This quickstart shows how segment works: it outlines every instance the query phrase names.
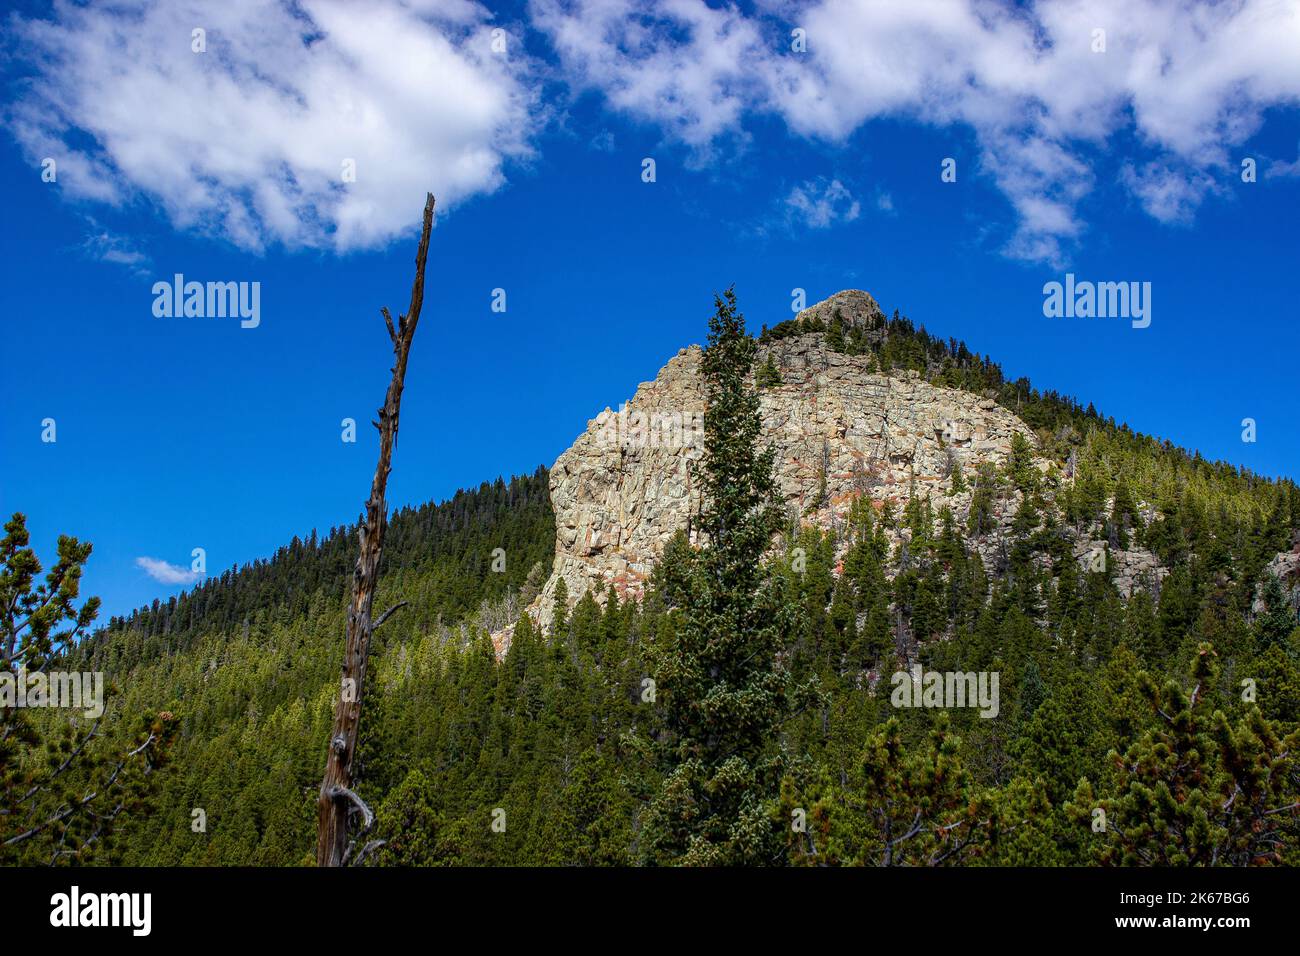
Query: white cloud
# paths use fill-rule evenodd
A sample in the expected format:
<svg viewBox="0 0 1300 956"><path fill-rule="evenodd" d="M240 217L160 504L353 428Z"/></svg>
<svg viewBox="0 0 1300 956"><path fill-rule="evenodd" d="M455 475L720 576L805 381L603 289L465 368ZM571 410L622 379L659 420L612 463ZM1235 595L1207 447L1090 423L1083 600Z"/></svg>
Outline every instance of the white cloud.
<svg viewBox="0 0 1300 956"><path fill-rule="evenodd" d="M652 121L703 153L721 136L744 136L741 119L751 100L752 64L769 56L760 27L732 8L714 9L699 0L663 0L642 4L621 0L534 0L529 7L534 27L547 34L564 67L566 78L575 89L599 89L612 108L639 119Z"/></svg>
<svg viewBox="0 0 1300 956"><path fill-rule="evenodd" d="M856 220L860 213L860 204L837 178L829 181L823 178L796 185L783 201L790 223L797 222L813 229L825 229L838 222L850 222Z"/></svg>
<svg viewBox="0 0 1300 956"><path fill-rule="evenodd" d="M1084 199L1113 173L1098 173L1113 144L1122 143L1127 163L1118 179L1149 213L1166 221L1186 221L1224 175L1237 170L1239 147L1263 125L1268 110L1300 104L1300 0L1028 0L909 0L905 3L761 0L753 8L695 0L529 0L530 25L545 36L574 95L596 90L610 109L687 145L696 164L747 149L754 123L778 121L797 135L834 149L875 119L905 119L956 132L949 154L959 158L959 183L977 176L1000 189L1015 214L1005 253L1030 260L1061 260L1085 233ZM416 223L423 192L434 190L442 208L501 187L508 164L529 158L532 138L549 119L537 83L545 73L523 53L522 26L508 27L508 54L492 53L493 17L471 0L228 0L224 2L123 0L103 6L56 0L49 18L10 21L34 73L26 94L3 117L31 159L58 158L60 188L75 198L122 205L143 197L158 204L177 228L209 231L253 250L270 244L347 249L382 245ZM197 25L207 30L207 53L191 53L190 32ZM357 182L341 182L343 160L356 160ZM805 32L807 52L792 51L790 31ZM1094 52L1095 30L1105 30L1106 52ZM1286 175L1292 164L1273 164L1268 178Z"/></svg>
<svg viewBox="0 0 1300 956"><path fill-rule="evenodd" d="M1270 160L1265 163L1263 173L1266 178L1290 178L1300 176L1300 155L1296 160L1289 162L1282 160Z"/></svg>
<svg viewBox="0 0 1300 956"><path fill-rule="evenodd" d="M167 585L190 584L199 580L200 574L180 565L175 565L163 560L144 556L136 558L135 563L156 581Z"/></svg>
<svg viewBox="0 0 1300 956"><path fill-rule="evenodd" d="M1101 0L1000 4L982 0L910 0L900 3L823 0L802 6L771 0L750 17L729 6L715 10L696 0L531 0L535 24L550 35L572 85L600 91L612 106L637 119L655 123L696 150L708 151L721 139L745 140L744 124L750 115L779 117L797 135L838 145L871 120L889 117L970 130L979 151L976 164L963 164L959 179L977 172L993 180L1017 215L1004 251L1017 258L1058 261L1087 228L1078 210L1098 179L1093 165L1119 133L1154 165L1121 177L1152 216L1181 222L1214 187L1214 174L1233 167L1232 151L1261 127L1268 108L1300 104L1300 1L1242 0L1229 4L1172 0ZM791 51L790 29L805 30L807 52ZM1105 30L1105 52L1094 52L1094 30Z"/></svg>
<svg viewBox="0 0 1300 956"><path fill-rule="evenodd" d="M1203 172L1193 169L1175 169L1159 162L1150 162L1139 168L1127 163L1121 170L1120 179L1152 217L1166 224L1187 224L1192 221L1196 210L1206 195L1216 188L1215 180Z"/></svg>
<svg viewBox="0 0 1300 956"><path fill-rule="evenodd" d="M15 19L14 25L36 73L28 96L9 108L6 121L31 158L57 157L60 187L75 198L123 204L142 196L159 203L175 226L213 232L251 250L270 244L348 249L381 245L417 222L424 192L434 191L441 210L502 185L506 161L527 156L538 106L523 81L522 39L509 37L505 55L492 52L490 13L467 0L301 0L150 3L132 0L94 8L57 0L50 20ZM191 30L206 29L206 53L191 50ZM355 160L356 182L342 183L343 162Z"/></svg>
<svg viewBox="0 0 1300 956"><path fill-rule="evenodd" d="M91 224L97 230L88 235L83 245L86 254L98 261L124 266L139 276L147 274L151 261L148 255L140 251L128 238L99 229L92 219Z"/></svg>

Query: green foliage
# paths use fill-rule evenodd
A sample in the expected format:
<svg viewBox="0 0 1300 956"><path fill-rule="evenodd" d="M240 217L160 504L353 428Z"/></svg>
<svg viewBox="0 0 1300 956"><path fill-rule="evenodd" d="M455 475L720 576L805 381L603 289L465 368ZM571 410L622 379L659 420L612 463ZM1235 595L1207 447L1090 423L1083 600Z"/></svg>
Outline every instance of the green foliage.
<svg viewBox="0 0 1300 956"><path fill-rule="evenodd" d="M1263 586L1261 596L1265 609L1255 622L1256 637L1260 647L1284 646L1287 640L1300 624L1295 610L1286 599L1279 579L1274 575L1269 575Z"/></svg>
<svg viewBox="0 0 1300 956"><path fill-rule="evenodd" d="M16 512L5 525L0 545L0 721L0 864L70 864L120 861L118 833L134 817L149 814L175 732L173 713L119 706L111 689L98 684L104 698L95 701L95 683L86 689L81 672L89 669L74 661L75 642L97 615L100 599L91 597L78 609L81 574L93 547L70 536L59 536L56 562L39 584L42 566L30 543L25 516ZM62 696L76 682L75 707Z"/></svg>
<svg viewBox="0 0 1300 956"><path fill-rule="evenodd" d="M1012 486L1027 496L1037 490L1040 476L1033 462L1033 450L1023 433L1017 431L1012 434L1010 451L1005 467Z"/></svg>
<svg viewBox="0 0 1300 956"><path fill-rule="evenodd" d="M854 784L847 788L827 786L823 778L801 802L811 804L806 833L793 828L789 851L795 863L812 865L935 866L971 863L985 857L1043 806L1041 801L1022 785L1002 793L980 790L962 763L960 739L949 731L947 718L941 718L917 748L907 747L898 718L890 718L868 741L856 769ZM783 804L791 817L796 818L794 785L786 785Z"/></svg>
<svg viewBox="0 0 1300 956"><path fill-rule="evenodd" d="M401 783L389 793L377 812L376 841L383 843L377 850L376 862L386 865L413 866L428 866L455 862L448 858L448 847L438 845L444 825L435 809L436 796L428 779L420 769L412 769Z"/></svg>
<svg viewBox="0 0 1300 956"><path fill-rule="evenodd" d="M997 492L997 480L991 469L982 466L976 479L967 521L967 531L972 536L981 536L992 530L994 518L994 505Z"/></svg>
<svg viewBox="0 0 1300 956"><path fill-rule="evenodd" d="M951 475L950 493L954 496L960 494L966 490L967 486L960 463L954 462Z"/></svg>
<svg viewBox="0 0 1300 956"><path fill-rule="evenodd" d="M684 566L670 571L680 582L677 603L670 610L670 637L656 648L655 670L663 700L663 720L669 736L663 743L664 779L648 810L645 839L647 860L657 864L723 865L776 863L783 859L779 834L771 824L769 803L776 798L780 763L770 749L774 733L794 705L794 687L780 654L796 626L796 610L785 591L783 576L768 573L762 560L778 524L772 448L759 449L761 429L757 397L747 385L756 346L747 334L731 289L717 300L703 363L707 398L703 474L704 504L698 522L709 544L698 552L677 554Z"/></svg>
<svg viewBox="0 0 1300 956"><path fill-rule="evenodd" d="M829 325L829 329L826 336L826 347L837 352L842 352L846 350L844 331L844 323L840 309L837 307Z"/></svg>
<svg viewBox="0 0 1300 956"><path fill-rule="evenodd" d="M564 633L567 627L569 594L567 584L562 576L557 581L553 599L554 611L552 625L554 634Z"/></svg>
<svg viewBox="0 0 1300 956"><path fill-rule="evenodd" d="M857 499L834 527L811 527L774 509L771 467L754 419L765 372L729 295L719 303L705 360L709 388L707 496L697 550L681 531L668 542L644 600L556 585L550 633L520 617L504 657L490 641L545 584L556 537L545 469L392 515L378 603L410 602L377 633L361 743L359 791L378 816L369 865L607 865L669 863L1076 865L1094 863L1296 863L1294 740L1300 721L1300 635L1295 631L1294 581L1266 573L1300 528L1300 490L1138 435L1072 400L1004 379L999 366L900 317L838 331L844 349L885 372L905 369L1017 410L1037 437L1018 436L1002 469L952 470L953 491L970 490L970 512L931 508L923 492L903 502ZM28 840L5 859L47 863L58 841L82 841L81 861L165 865L294 865L311 862L315 796L333 701L355 526L295 540L271 558L213 576L192 591L121 618L62 652L55 648L90 611L75 609L77 574L90 549L68 538L41 598L30 603L39 565L11 521L0 588L36 614L31 659L101 670L120 688L86 768L66 771L31 807L0 816L0 834L85 789L149 734L174 739L170 762L129 765L118 778L133 794L119 822L91 842L92 817ZM891 707L890 674L914 663L942 671L1000 673L999 716ZM0 761L7 810L80 740L42 713L5 711ZM1113 574L1081 568L1075 546L1087 539L1116 552L1150 548L1164 567L1122 594ZM762 338L837 332L783 321ZM507 551L506 573L490 572L495 547ZM1110 830L1093 832L1093 811L1105 807ZM191 829L192 809L206 810L206 832ZM1210 667L1196 649L1208 641L1219 655Z"/></svg>
<svg viewBox="0 0 1300 956"><path fill-rule="evenodd" d="M758 388L763 389L774 387L782 384L782 378L774 360L773 354L769 351L763 364L759 366L756 376L756 384Z"/></svg>
<svg viewBox="0 0 1300 956"><path fill-rule="evenodd" d="M1190 691L1172 679L1160 688L1148 674L1139 675L1142 691L1156 722L1122 753L1111 752L1111 771L1098 795L1089 779L1081 780L1069 810L1081 827L1101 819L1095 853L1101 863L1127 865L1254 865L1293 862L1300 825L1300 783L1295 776L1293 755L1300 744L1300 731L1267 719L1255 705L1245 707L1232 722L1221 708L1213 707L1220 675L1217 656L1209 644L1200 644L1190 671Z"/></svg>

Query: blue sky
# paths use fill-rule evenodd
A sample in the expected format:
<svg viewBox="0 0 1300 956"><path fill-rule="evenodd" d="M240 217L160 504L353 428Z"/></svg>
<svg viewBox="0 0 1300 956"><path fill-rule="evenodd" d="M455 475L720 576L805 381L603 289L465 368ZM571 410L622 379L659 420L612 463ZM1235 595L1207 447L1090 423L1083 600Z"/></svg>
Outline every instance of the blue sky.
<svg viewBox="0 0 1300 956"><path fill-rule="evenodd" d="M141 557L188 568L192 548L204 547L210 573L269 554L293 537L356 518L376 459L372 418L387 382L390 353L378 307L404 308L424 190L440 197L423 318L413 350L388 501L416 504L554 460L605 406L617 407L684 345L703 340L713 292L733 283L752 329L789 318L792 289L805 288L809 304L844 288L863 288L939 335L958 337L1039 386L1072 394L1136 428L1269 475L1300 476L1300 426L1295 417L1297 214L1300 204L1300 60L1297 5L1246 5L1239 15L1197 5L1173 18L1162 4L1044 4L986 8L839 4L723 6L684 1L656 12L627 0L480 7L459 2L321 3L296 10L232 3L206 29L207 50L194 53L191 29L213 14L180 2L124 14L31 2L4 24L3 255L5 386L0 421L0 509L26 512L38 552L49 558L59 532L95 543L84 586L113 614L181 590L146 573ZM261 325L243 330L235 319L155 318L151 286L177 272L196 280L261 282ZM1081 279L1152 283L1152 323L1043 317L1043 285L1071 271ZM356 158L356 182L339 182L340 158ZM342 418L358 420L358 443L340 441ZM808 49L791 52L789 31L802 23ZM957 160L957 183L940 182L943 158ZM1106 51L1092 51L1094 24L1106 24ZM57 181L42 182L42 158L56 157ZM1242 182L1240 161L1256 160L1257 182ZM1257 442L1242 442L1244 417L1257 420ZM57 442L42 442L42 419L56 420ZM506 290L507 312L490 310L495 288ZM645 157L656 160L656 182L641 181ZM507 52L491 51L499 27Z"/></svg>

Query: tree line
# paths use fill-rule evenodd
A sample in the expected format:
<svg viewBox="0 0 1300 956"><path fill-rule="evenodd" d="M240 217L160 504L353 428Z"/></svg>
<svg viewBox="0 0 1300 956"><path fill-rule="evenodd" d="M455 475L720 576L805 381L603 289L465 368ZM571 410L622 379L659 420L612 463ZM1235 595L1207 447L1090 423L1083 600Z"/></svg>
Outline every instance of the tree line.
<svg viewBox="0 0 1300 956"><path fill-rule="evenodd" d="M411 606L377 633L358 757L358 789L376 812L374 865L1063 865L1296 864L1300 782L1292 755L1300 741L1300 630L1286 588L1265 567L1300 530L1295 484L1269 481L1132 433L1069 401L1013 385L1023 414L1058 467L1041 475L1021 441L1002 468L948 477L973 489L970 514L957 515L914 493L900 508L857 501L839 530L812 529L781 509L757 418L758 350L729 291L716 301L706 357L704 549L674 537L639 603L585 593L543 633L524 615L499 662L485 624L504 603L531 600L544 579L555 536L544 471L459 494L448 503L394 513L377 602ZM109 626L64 650L68 664L102 667L117 681L118 751L129 744L130 716L167 712L169 762L149 771L151 793L85 861L145 864L310 864L322 744L333 716L352 529L335 529ZM1002 697L993 720L970 708L893 707L893 674L914 664L934 672L998 672ZM865 345L890 363L1007 396L988 363L901 325ZM1113 561L1094 571L1076 561L1071 545L1084 532L1115 550L1143 546L1170 569L1126 599L1115 586ZM1000 499L1015 516L991 567L975 546L994 532L987 519ZM8 766L35 773L37 751L10 751ZM53 838L25 841L32 859L49 853ZM490 554L504 547L506 571L492 572Z"/></svg>

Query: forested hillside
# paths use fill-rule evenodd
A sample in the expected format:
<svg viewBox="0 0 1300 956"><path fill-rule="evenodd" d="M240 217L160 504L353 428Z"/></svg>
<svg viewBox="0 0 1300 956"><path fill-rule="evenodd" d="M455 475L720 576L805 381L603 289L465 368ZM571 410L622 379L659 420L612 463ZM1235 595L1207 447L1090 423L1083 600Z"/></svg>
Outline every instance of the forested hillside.
<svg viewBox="0 0 1300 956"><path fill-rule="evenodd" d="M83 644L76 666L105 669L122 691L114 706L128 712L148 706L170 706L181 725L153 813L136 817L117 845L122 863L307 863L315 824L314 807L340 662L344 607L356 550L353 525L292 542L269 559L212 577L188 594L111 622ZM521 589L534 588L550 555L554 535L545 468L534 473L460 492L446 503L399 510L390 518L379 604L409 601L377 634L380 669L420 645L460 647L481 623L497 627L516 604ZM192 832L192 811L204 810L207 833ZM493 572L493 551L500 547L508 558Z"/></svg>
<svg viewBox="0 0 1300 956"><path fill-rule="evenodd" d="M949 478L979 483L978 503L964 519L917 496L898 509L860 500L840 534L801 526L798 514L780 515L758 589L771 603L770 675L732 657L709 664L719 605L707 560L681 536L669 546L643 603L585 595L544 634L523 616L500 663L488 638L536 594L549 572L556 534L544 470L392 516L377 605L411 602L379 630L363 727L361 792L378 814L376 864L627 864L675 862L666 847L731 786L777 796L736 811L765 817L778 846L732 834L681 850L703 860L811 864L1296 864L1300 739L1300 635L1288 569L1274 560L1300 540L1300 488L1189 454L1021 380L1008 383L995 363L895 318L874 331L824 326L828 348L869 353L882 369L912 369L938 384L990 395L1028 422L1057 469L1045 475L1015 454L1001 473ZM337 679L347 581L355 555L354 528L294 541L270 559L211 578L191 593L113 621L82 644L75 664L109 672L123 713L163 708L176 715L178 734L153 813L131 818L109 858L129 864L310 864L317 792ZM739 771L678 697L703 668L733 669L760 694L782 703ZM933 670L998 673L999 713L891 706L891 674L910 658ZM1079 565L1070 543L1086 527L1117 548L1141 543L1169 570L1125 599L1107 571ZM985 532L980 511L995 496L1018 504L999 566L987 566L972 545ZM743 369L751 357L734 325L714 333ZM708 781L681 776L692 759L714 768ZM778 325L761 340L811 331Z"/></svg>

